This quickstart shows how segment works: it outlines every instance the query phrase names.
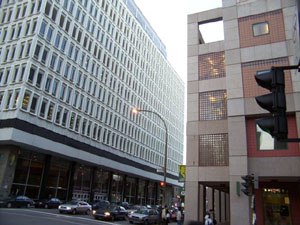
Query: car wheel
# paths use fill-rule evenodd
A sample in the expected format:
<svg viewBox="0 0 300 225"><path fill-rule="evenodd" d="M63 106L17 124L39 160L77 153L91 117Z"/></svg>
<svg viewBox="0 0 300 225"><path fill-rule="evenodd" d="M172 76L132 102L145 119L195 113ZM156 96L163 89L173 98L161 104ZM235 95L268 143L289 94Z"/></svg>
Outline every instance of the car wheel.
<svg viewBox="0 0 300 225"><path fill-rule="evenodd" d="M133 224L133 221L129 221L130 224Z"/></svg>
<svg viewBox="0 0 300 225"><path fill-rule="evenodd" d="M73 209L72 212L73 215L77 214L76 213L76 209Z"/></svg>
<svg viewBox="0 0 300 225"><path fill-rule="evenodd" d="M61 214L64 212L60 211L58 212Z"/></svg>
<svg viewBox="0 0 300 225"><path fill-rule="evenodd" d="M112 214L111 221L115 221L115 216L113 215Z"/></svg>
<svg viewBox="0 0 300 225"><path fill-rule="evenodd" d="M12 203L8 203L7 206L7 208L11 208L12 207Z"/></svg>
<svg viewBox="0 0 300 225"><path fill-rule="evenodd" d="M147 219L146 221L145 219L144 224L144 225L148 225L149 224Z"/></svg>
<svg viewBox="0 0 300 225"><path fill-rule="evenodd" d="M89 215L91 211L89 210L88 210L84 213L87 215Z"/></svg>
<svg viewBox="0 0 300 225"><path fill-rule="evenodd" d="M47 209L49 208L48 204L45 204L44 208Z"/></svg>

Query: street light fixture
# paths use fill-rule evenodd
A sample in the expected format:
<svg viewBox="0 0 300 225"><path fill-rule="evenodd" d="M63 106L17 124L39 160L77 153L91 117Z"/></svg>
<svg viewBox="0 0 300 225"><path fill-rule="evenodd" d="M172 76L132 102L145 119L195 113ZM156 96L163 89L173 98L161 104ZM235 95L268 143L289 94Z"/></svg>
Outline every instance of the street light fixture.
<svg viewBox="0 0 300 225"><path fill-rule="evenodd" d="M166 184L167 166L167 154L168 136L168 131L167 126L165 121L162 117L161 115L156 112L149 110L139 109L135 108L131 110L134 114L138 114L140 112L146 112L151 113L155 115L163 122L165 129L165 145L164 160L163 177L163 183L164 181L163 189L163 193L162 206L164 206L166 202Z"/></svg>

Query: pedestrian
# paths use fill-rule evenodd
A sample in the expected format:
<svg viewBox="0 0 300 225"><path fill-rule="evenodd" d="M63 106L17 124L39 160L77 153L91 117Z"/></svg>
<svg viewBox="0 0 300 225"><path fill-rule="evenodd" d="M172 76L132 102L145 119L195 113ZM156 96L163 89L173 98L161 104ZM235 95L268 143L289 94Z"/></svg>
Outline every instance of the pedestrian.
<svg viewBox="0 0 300 225"><path fill-rule="evenodd" d="M182 225L182 216L181 207L178 207L178 209L176 213L176 217L177 225Z"/></svg>
<svg viewBox="0 0 300 225"><path fill-rule="evenodd" d="M167 205L165 205L162 210L161 216L162 224L164 225L168 225L168 215L169 213L168 212Z"/></svg>
<svg viewBox="0 0 300 225"><path fill-rule="evenodd" d="M213 222L211 218L210 219L210 214L208 213L206 214L204 220L205 218L205 221L204 225L213 225Z"/></svg>

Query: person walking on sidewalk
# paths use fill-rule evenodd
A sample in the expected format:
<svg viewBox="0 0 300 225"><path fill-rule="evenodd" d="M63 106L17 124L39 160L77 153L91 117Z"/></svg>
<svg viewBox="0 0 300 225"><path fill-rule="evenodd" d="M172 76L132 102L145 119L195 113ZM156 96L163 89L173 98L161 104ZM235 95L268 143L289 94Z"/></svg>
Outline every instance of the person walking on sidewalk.
<svg viewBox="0 0 300 225"><path fill-rule="evenodd" d="M181 207L179 207L176 213L176 217L177 225L182 225L182 216Z"/></svg>

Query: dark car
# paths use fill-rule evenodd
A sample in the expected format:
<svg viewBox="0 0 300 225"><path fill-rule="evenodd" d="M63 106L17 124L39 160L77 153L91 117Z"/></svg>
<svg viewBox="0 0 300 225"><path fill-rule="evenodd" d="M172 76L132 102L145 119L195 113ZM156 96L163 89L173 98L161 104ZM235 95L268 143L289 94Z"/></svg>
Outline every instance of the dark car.
<svg viewBox="0 0 300 225"><path fill-rule="evenodd" d="M94 210L101 208L107 208L110 204L110 202L105 200L98 200L94 201L93 203L91 203L93 211Z"/></svg>
<svg viewBox="0 0 300 225"><path fill-rule="evenodd" d="M140 209L135 212L132 212L134 213L128 215L128 220L130 224L135 223L147 225L148 224L155 224L159 223L160 218L159 217L159 213L157 210L153 209Z"/></svg>
<svg viewBox="0 0 300 225"><path fill-rule="evenodd" d="M36 201L36 203L35 207L40 208L59 208L57 207L63 203L60 199L56 198L51 198L49 199L44 199Z"/></svg>
<svg viewBox="0 0 300 225"><path fill-rule="evenodd" d="M7 200L5 204L8 208L15 207L25 207L27 208L34 207L35 203L33 200L26 196L17 196L17 197Z"/></svg>
<svg viewBox="0 0 300 225"><path fill-rule="evenodd" d="M111 220L112 221L116 220L121 219L125 220L127 217L127 211L123 206L115 205L111 205L105 208L100 208L96 210L93 210L93 215L95 219Z"/></svg>

